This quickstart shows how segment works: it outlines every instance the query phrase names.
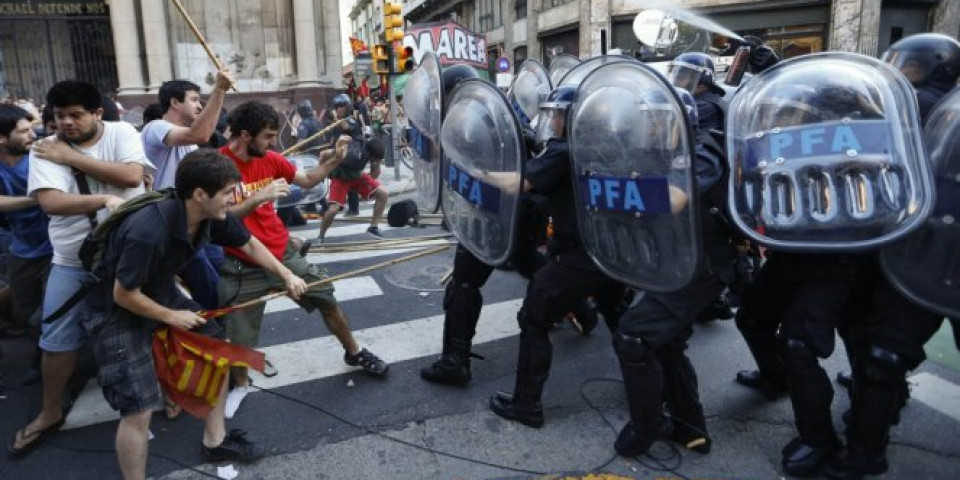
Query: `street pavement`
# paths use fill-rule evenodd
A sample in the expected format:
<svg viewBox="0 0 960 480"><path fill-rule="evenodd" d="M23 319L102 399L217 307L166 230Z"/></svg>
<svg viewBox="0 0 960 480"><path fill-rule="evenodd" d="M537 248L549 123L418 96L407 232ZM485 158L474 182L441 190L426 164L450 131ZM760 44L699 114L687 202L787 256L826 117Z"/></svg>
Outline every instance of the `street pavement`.
<svg viewBox="0 0 960 480"><path fill-rule="evenodd" d="M269 454L250 465L233 464L241 479L528 479L537 478L780 479L779 452L795 433L788 399L771 402L733 382L736 371L753 365L732 321L698 323L689 352L700 378L701 394L714 447L709 455L696 454L665 442L657 444L650 456L637 459L615 457L612 446L616 433L627 420L625 398L609 334L602 326L585 338L565 323L553 331L554 361L544 398L546 425L540 430L501 420L487 409L487 398L499 390L512 390L517 342L516 314L527 282L513 271L496 271L484 289L484 306L474 351L486 359L473 361L473 382L468 388L444 387L421 381L417 371L435 360L441 348L443 279L452 266L453 249L336 283L337 295L359 342L392 364L387 378L373 378L342 363L343 350L315 314L308 314L286 299L268 303L261 348L280 371L276 378L255 377L255 385L263 389L248 396L227 428L241 428ZM930 345L931 360L912 373L912 398L891 437L890 471L880 479L952 479L960 469L960 360L945 329ZM18 460L0 459L0 479L119 479L112 443L117 421L93 381L79 394L63 431L50 437L40 448ZM206 464L200 454L201 422L185 416L170 422L159 413L153 420L148 475L158 479L216 478L218 465ZM30 354L25 339L2 339L7 396L1 401L0 432L5 443L31 416L39 399L39 387L19 385ZM334 275L395 258L447 240L432 240L418 245L359 252L321 253L311 256ZM365 222L338 221L327 235L327 245L365 239ZM410 171L403 171L399 181L385 168L383 181L395 200L410 194ZM383 225L384 236L394 238L443 233L437 226L392 228ZM841 413L850 406L846 392L838 385L834 401L835 424L842 428ZM838 353L823 363L832 375L847 366L841 346ZM315 237L318 225L315 220L292 230L296 236ZM364 203L361 214L369 214L371 206Z"/></svg>

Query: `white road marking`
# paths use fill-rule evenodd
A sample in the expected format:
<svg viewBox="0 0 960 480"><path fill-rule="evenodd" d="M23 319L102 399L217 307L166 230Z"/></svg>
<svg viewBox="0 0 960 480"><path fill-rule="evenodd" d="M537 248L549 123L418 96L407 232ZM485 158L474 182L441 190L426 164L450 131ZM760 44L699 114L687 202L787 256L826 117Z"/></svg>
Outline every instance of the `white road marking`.
<svg viewBox="0 0 960 480"><path fill-rule="evenodd" d="M339 302L359 299L382 295L383 293L375 279L369 276L361 276L363 277L348 278L340 281L334 282L335 296ZM297 309L301 307L288 297L281 297L267 303L265 313L271 313Z"/></svg>
<svg viewBox="0 0 960 480"><path fill-rule="evenodd" d="M912 385L910 393L911 401L918 401L960 423L960 386L931 373L923 372L909 378L908 382Z"/></svg>
<svg viewBox="0 0 960 480"><path fill-rule="evenodd" d="M332 335L267 347L262 349L280 373L274 377L268 378L255 374L254 385L265 388L273 388L325 378L357 370L343 363L343 348L335 338ZM442 332L444 315L434 316L355 331L354 335L361 346L367 348L389 363L397 362L440 354L442 347ZM479 344L513 336L520 333L515 318L523 299L517 299L483 306L474 343ZM96 380L92 380L78 398L63 428L71 429L120 419L104 400Z"/></svg>

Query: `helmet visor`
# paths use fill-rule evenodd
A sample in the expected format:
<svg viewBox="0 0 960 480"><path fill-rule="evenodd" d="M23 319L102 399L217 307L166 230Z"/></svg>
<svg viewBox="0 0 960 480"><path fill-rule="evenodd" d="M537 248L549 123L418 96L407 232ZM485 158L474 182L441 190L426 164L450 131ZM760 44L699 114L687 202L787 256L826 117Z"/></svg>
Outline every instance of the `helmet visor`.
<svg viewBox="0 0 960 480"><path fill-rule="evenodd" d="M694 91L696 87L700 82L703 71L701 67L685 62L672 62L669 66L667 76L670 83L677 87L682 88L690 92Z"/></svg>
<svg viewBox="0 0 960 480"><path fill-rule="evenodd" d="M566 108L549 107L541 107L537 119L536 139L537 143L544 143L551 139L565 138L565 124Z"/></svg>
<svg viewBox="0 0 960 480"><path fill-rule="evenodd" d="M916 85L923 84L931 75L935 66L939 64L942 60L938 58L939 52L932 50L892 50L887 52L883 56L883 61L891 65L902 73L912 84Z"/></svg>

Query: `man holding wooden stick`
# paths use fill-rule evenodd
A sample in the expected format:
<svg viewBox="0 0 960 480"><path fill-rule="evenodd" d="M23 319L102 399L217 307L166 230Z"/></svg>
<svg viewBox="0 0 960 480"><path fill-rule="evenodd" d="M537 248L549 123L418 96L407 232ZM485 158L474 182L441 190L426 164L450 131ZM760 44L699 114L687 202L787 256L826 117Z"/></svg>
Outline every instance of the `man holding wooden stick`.
<svg viewBox="0 0 960 480"><path fill-rule="evenodd" d="M228 121L231 133L230 143L219 151L234 160L242 176L242 187L232 211L244 220L246 226L287 268L310 283L327 278L327 271L321 266L311 264L302 256L276 212L273 201L289 193L290 182L309 189L324 179L343 159L352 138L343 135L336 140L335 148L321 152L318 166L306 172L298 172L294 166L280 155L268 150L275 143L279 127L279 115L269 105L252 101L238 106L231 114ZM388 365L368 350L359 347L337 302L332 284L309 288L297 303L309 312L319 310L326 325L341 343L345 351L344 361L349 365L361 367L370 374L381 376L387 372ZM226 249L226 261L221 268L220 299L231 299L225 303L238 303L254 299L283 286L279 278L251 265L249 257L234 249ZM258 343L265 305L261 304L229 314L227 321L227 336L233 343L253 347ZM236 387L227 398L227 418L231 418L242 400L252 390L246 368L236 368L233 372Z"/></svg>

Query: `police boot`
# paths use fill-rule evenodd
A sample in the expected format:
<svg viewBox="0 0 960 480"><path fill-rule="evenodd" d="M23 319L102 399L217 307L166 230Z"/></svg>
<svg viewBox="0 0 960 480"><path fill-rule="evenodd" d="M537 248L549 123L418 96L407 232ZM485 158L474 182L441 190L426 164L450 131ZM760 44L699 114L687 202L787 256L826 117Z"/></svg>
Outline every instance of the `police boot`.
<svg viewBox="0 0 960 480"><path fill-rule="evenodd" d="M865 475L878 475L886 472L888 468L885 452L889 439L889 427L902 404L903 394L903 379L909 367L898 354L873 346L863 358L859 358L855 366L855 377L857 381L853 383L849 424L847 432L847 446L827 468L825 472L830 478L841 480L859 480Z"/></svg>
<svg viewBox="0 0 960 480"><path fill-rule="evenodd" d="M831 382L819 364L817 358L811 349L802 341L795 339L782 339L780 346L780 351L790 379L790 391L796 426L799 436L790 442L782 451L782 466L785 472L793 476L804 477L816 475L824 462L839 448L840 444L833 426L830 408L833 397Z"/></svg>
<svg viewBox="0 0 960 480"><path fill-rule="evenodd" d="M446 351L442 354L440 359L431 365L421 369L420 374L423 379L430 382L444 385L465 386L469 384L472 378L470 367L470 359L469 354L464 355L462 352Z"/></svg>
<svg viewBox="0 0 960 480"><path fill-rule="evenodd" d="M660 363L641 339L618 332L614 334L613 345L621 367L631 420L620 432L614 446L618 454L625 457L634 457L646 453L661 434L663 423L662 399L663 393L663 375Z"/></svg>
<svg viewBox="0 0 960 480"><path fill-rule="evenodd" d="M744 386L759 390L764 397L771 401L777 400L788 392L788 386L786 382L786 374L782 359L777 355L777 341L772 331L767 331L762 325L763 319L752 316L742 310L737 315L735 321L758 367L758 370L740 370L736 376L736 382Z"/></svg>
<svg viewBox="0 0 960 480"><path fill-rule="evenodd" d="M548 336L548 332L541 319L535 318L528 314L522 307L518 314L518 322L521 328L515 385L512 398L500 395L493 395L489 401L489 408L499 416L535 428L540 428L544 423L542 406L540 401L544 385L548 376L552 358L552 348Z"/></svg>

